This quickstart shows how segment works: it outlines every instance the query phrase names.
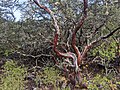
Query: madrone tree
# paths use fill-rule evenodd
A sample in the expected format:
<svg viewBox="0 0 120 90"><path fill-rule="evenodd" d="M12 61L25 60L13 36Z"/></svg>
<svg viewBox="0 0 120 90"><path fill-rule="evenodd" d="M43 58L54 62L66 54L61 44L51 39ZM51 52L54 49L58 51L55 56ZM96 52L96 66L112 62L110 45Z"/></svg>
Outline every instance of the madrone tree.
<svg viewBox="0 0 120 90"><path fill-rule="evenodd" d="M53 42L53 48L54 52L59 56L57 57L63 57L66 59L62 62L64 62L62 66L62 68L59 63L56 63L58 67L62 70L63 70L65 76L69 79L71 86L71 90L74 90L76 84L78 84L83 88L87 88L87 86L83 84L82 85L82 81L80 73L80 66L82 62L82 61L86 60L87 54L93 47L95 45L101 41L106 39L113 35L114 33L120 29L120 27L119 27L105 35L101 36L94 40L90 42L85 45L83 50L81 52L79 49L76 44L76 35L78 31L82 28L83 28L83 24L84 24L88 16L87 17L88 5L88 0L83 0L83 8L84 6L83 10L82 17L80 17L79 21L76 23L75 24L73 30L69 30L69 37L66 39L68 40L66 44L65 43L66 51L67 52L64 52L60 50L58 50L59 41L61 32L58 22L58 21L53 11L49 8L41 4L35 0L33 0L36 5L45 11L50 15L53 22L54 27L55 31ZM98 30L104 26L104 23L102 24L92 32L90 36L87 37L90 37L96 35ZM70 48L72 49L69 49Z"/></svg>

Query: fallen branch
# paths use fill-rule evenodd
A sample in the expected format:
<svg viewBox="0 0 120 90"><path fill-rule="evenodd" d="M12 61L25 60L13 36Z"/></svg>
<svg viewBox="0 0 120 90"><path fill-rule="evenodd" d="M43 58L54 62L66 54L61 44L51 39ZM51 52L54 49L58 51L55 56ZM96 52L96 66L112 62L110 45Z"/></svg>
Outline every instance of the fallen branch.
<svg viewBox="0 0 120 90"><path fill-rule="evenodd" d="M30 57L35 59L36 58L43 57L41 56L48 57L53 57L53 55L41 54L34 56L35 55L26 54L19 52L13 52L20 55L21 56Z"/></svg>

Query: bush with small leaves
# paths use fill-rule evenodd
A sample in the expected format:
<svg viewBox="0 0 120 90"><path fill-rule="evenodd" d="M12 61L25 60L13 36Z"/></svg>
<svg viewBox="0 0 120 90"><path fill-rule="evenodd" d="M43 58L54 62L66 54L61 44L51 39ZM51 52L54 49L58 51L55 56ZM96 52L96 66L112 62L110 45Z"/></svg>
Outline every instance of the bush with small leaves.
<svg viewBox="0 0 120 90"><path fill-rule="evenodd" d="M16 66L18 65L14 62L12 61L7 61L3 66L3 74L0 75L1 82L0 83L1 83L0 86L0 90L24 90L24 81L26 69L20 66Z"/></svg>

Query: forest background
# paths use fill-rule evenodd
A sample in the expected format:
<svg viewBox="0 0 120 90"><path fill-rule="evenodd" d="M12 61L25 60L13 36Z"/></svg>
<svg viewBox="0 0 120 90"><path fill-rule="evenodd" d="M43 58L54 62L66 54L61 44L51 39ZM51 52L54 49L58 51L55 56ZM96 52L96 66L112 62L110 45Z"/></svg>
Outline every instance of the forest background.
<svg viewBox="0 0 120 90"><path fill-rule="evenodd" d="M120 88L120 0L28 0L24 1L18 0L1 0L0 3L0 90L83 90L119 90Z"/></svg>

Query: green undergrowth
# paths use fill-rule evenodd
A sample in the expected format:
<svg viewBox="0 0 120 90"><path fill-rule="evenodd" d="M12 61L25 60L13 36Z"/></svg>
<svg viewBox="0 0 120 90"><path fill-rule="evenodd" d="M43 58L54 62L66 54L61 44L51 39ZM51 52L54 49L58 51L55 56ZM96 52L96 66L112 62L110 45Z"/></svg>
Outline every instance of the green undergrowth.
<svg viewBox="0 0 120 90"><path fill-rule="evenodd" d="M3 70L2 69L3 72L0 76L0 81L1 79L0 86L0 90L24 90L24 80L26 71L24 67L18 66L17 65L15 62L11 61L8 61L2 66Z"/></svg>
<svg viewBox="0 0 120 90"><path fill-rule="evenodd" d="M108 76L104 76L97 74L96 76L89 80L87 80L85 76L84 81L88 86L88 90L118 90L117 86L119 86L120 84L120 82L115 79L116 78L111 77L111 78Z"/></svg>
<svg viewBox="0 0 120 90"><path fill-rule="evenodd" d="M27 74L28 73L26 68L22 66L18 66L14 61L8 61L1 67L3 68L2 72L4 72L0 74L0 90L25 90L25 83L24 79ZM67 85L67 81L68 79L63 76L61 76L60 71L54 67L45 67L44 66L43 71L36 71L36 77L34 79L36 85L40 85L39 84L39 80L41 83L42 84L44 84L46 88L49 88L49 84L50 86L51 84L54 89L52 90L70 90L69 85ZM83 82L84 83L87 85L88 89L89 90L119 90L118 87L119 85L120 87L120 81L113 77L116 77L112 75L105 76L107 75L97 74L95 76L91 77L92 76L88 77L84 77ZM61 88L59 83L61 83L62 82ZM37 86L38 88L38 90L40 89L39 86Z"/></svg>
<svg viewBox="0 0 120 90"><path fill-rule="evenodd" d="M61 78L60 75L60 71L53 67L45 67L43 70L43 72L37 72L36 79L36 83L37 85L39 79L43 84L47 86L52 85L52 87L56 89L56 90L60 90L57 86L56 88L56 84L57 80Z"/></svg>

